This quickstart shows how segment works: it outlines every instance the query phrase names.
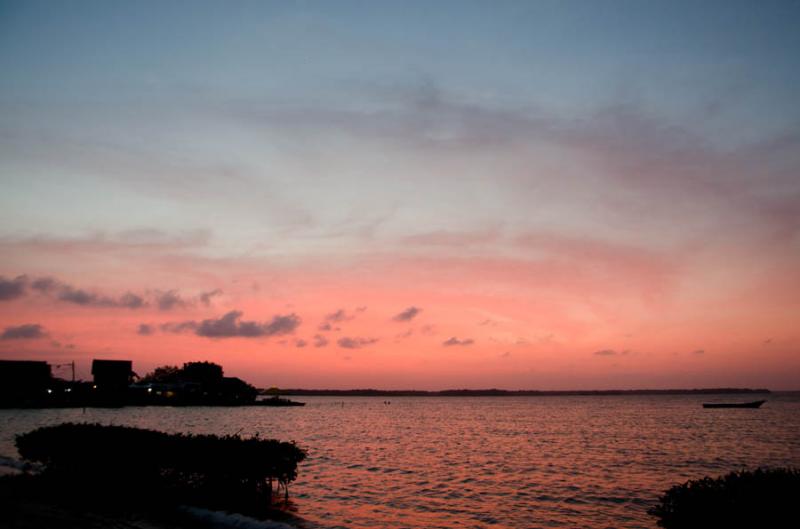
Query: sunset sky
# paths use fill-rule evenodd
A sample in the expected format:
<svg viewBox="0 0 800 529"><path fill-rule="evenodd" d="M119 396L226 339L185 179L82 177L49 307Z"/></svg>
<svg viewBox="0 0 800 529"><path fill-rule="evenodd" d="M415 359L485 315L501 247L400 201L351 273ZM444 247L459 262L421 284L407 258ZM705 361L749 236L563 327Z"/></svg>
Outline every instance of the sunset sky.
<svg viewBox="0 0 800 529"><path fill-rule="evenodd" d="M616 1L236 2L0 1L0 358L76 362L79 377L88 378L91 358L131 359L140 376L158 365L208 359L259 387L580 389L745 386L800 390L800 1Z"/></svg>

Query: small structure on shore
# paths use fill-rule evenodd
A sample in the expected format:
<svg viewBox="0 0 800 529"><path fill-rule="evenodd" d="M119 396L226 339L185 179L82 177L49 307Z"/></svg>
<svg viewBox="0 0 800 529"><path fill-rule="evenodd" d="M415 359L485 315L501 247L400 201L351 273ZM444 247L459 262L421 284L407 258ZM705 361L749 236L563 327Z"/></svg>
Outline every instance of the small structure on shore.
<svg viewBox="0 0 800 529"><path fill-rule="evenodd" d="M53 380L51 367L46 361L8 360L0 360L0 403L4 404L16 402L36 402L46 397L47 390L51 388Z"/></svg>
<svg viewBox="0 0 800 529"><path fill-rule="evenodd" d="M105 390L124 390L132 383L136 375L132 369L132 361L128 360L107 360L93 359L91 371L96 389Z"/></svg>

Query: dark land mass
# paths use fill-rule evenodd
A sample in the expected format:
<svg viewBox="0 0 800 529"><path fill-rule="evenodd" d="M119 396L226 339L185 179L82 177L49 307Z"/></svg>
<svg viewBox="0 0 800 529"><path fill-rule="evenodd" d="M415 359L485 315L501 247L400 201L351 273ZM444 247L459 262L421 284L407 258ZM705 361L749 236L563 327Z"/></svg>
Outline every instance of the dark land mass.
<svg viewBox="0 0 800 529"><path fill-rule="evenodd" d="M289 484L296 479L299 463L305 459L306 451L292 442L254 437L178 434L111 425L65 423L41 428L16 436L15 443L20 455L29 467L22 473L0 476L0 528L35 529L178 529L252 526L255 520L232 519L230 524L218 520L223 513L237 513L259 520L285 520L298 528L289 497Z"/></svg>
<svg viewBox="0 0 800 529"><path fill-rule="evenodd" d="M42 361L20 360L16 361L0 360L0 408L42 408L156 406L302 406L302 402L296 402L274 395L270 398L258 399L258 390L250 384L236 377L225 377L222 366L209 362L187 362L181 368L174 366L162 366L141 378L132 369L132 362L128 360L94 360L92 364L92 382L69 380L53 377L50 365Z"/></svg>
<svg viewBox="0 0 800 529"><path fill-rule="evenodd" d="M281 389L280 394L290 396L334 396L423 397L443 397L524 396L588 396L641 395L698 395L721 394L768 394L772 392L767 389L733 388L702 388L698 389L660 389L616 390L561 390L551 391L529 390L475 389L454 389L437 391L409 390L352 389L346 390L324 389ZM261 391L266 394L266 389Z"/></svg>

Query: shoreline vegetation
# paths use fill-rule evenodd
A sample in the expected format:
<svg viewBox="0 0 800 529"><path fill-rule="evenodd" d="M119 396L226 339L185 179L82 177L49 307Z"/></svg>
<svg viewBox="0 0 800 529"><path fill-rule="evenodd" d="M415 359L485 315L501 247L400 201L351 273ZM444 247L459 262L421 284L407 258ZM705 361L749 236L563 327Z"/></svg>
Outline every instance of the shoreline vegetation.
<svg viewBox="0 0 800 529"><path fill-rule="evenodd" d="M716 478L706 477L670 487L660 498L657 505L648 510L648 514L657 518L657 525L666 529L752 528L787 529L797 527L797 499L800 495L800 469L791 468L761 468L737 471Z"/></svg>
<svg viewBox="0 0 800 529"><path fill-rule="evenodd" d="M294 443L256 437L175 434L124 426L76 423L44 427L15 436L18 453L31 469L17 474L0 477L0 500L12 507L0 513L0 527L94 527L92 520L100 520L98 527L192 527L179 519L187 519L186 510L201 509L206 517L214 513L236 513L262 520L292 519L291 513L286 510L289 505L289 485L297 478L298 464L306 458L308 452ZM40 522L30 521L31 514ZM102 521L114 520L110 525Z"/></svg>

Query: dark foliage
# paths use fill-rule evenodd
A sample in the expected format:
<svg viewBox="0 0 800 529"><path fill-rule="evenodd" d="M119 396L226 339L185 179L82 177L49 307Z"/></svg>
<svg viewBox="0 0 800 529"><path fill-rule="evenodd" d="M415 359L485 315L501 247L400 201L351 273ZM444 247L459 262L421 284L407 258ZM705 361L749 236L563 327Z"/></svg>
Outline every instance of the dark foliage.
<svg viewBox="0 0 800 529"><path fill-rule="evenodd" d="M721 477L692 480L669 489L660 499L659 504L648 512L658 518L658 525L667 529L722 528L793 528L798 526L798 506L800 502L800 470L788 468L733 472Z"/></svg>
<svg viewBox="0 0 800 529"><path fill-rule="evenodd" d="M152 372L149 373L140 379L139 383L174 383L178 381L182 373L182 370L176 366L171 366L167 365L158 367Z"/></svg>
<svg viewBox="0 0 800 529"><path fill-rule="evenodd" d="M17 436L16 443L19 453L24 459L44 464L43 480L62 490L80 491L80 495L104 502L113 501L176 502L256 514L270 505L273 494L273 480L287 492L289 483L297 477L297 465L306 458L306 452L292 443L256 438L243 438L237 435L225 436L171 434L129 427L66 423L57 426L45 427Z"/></svg>

